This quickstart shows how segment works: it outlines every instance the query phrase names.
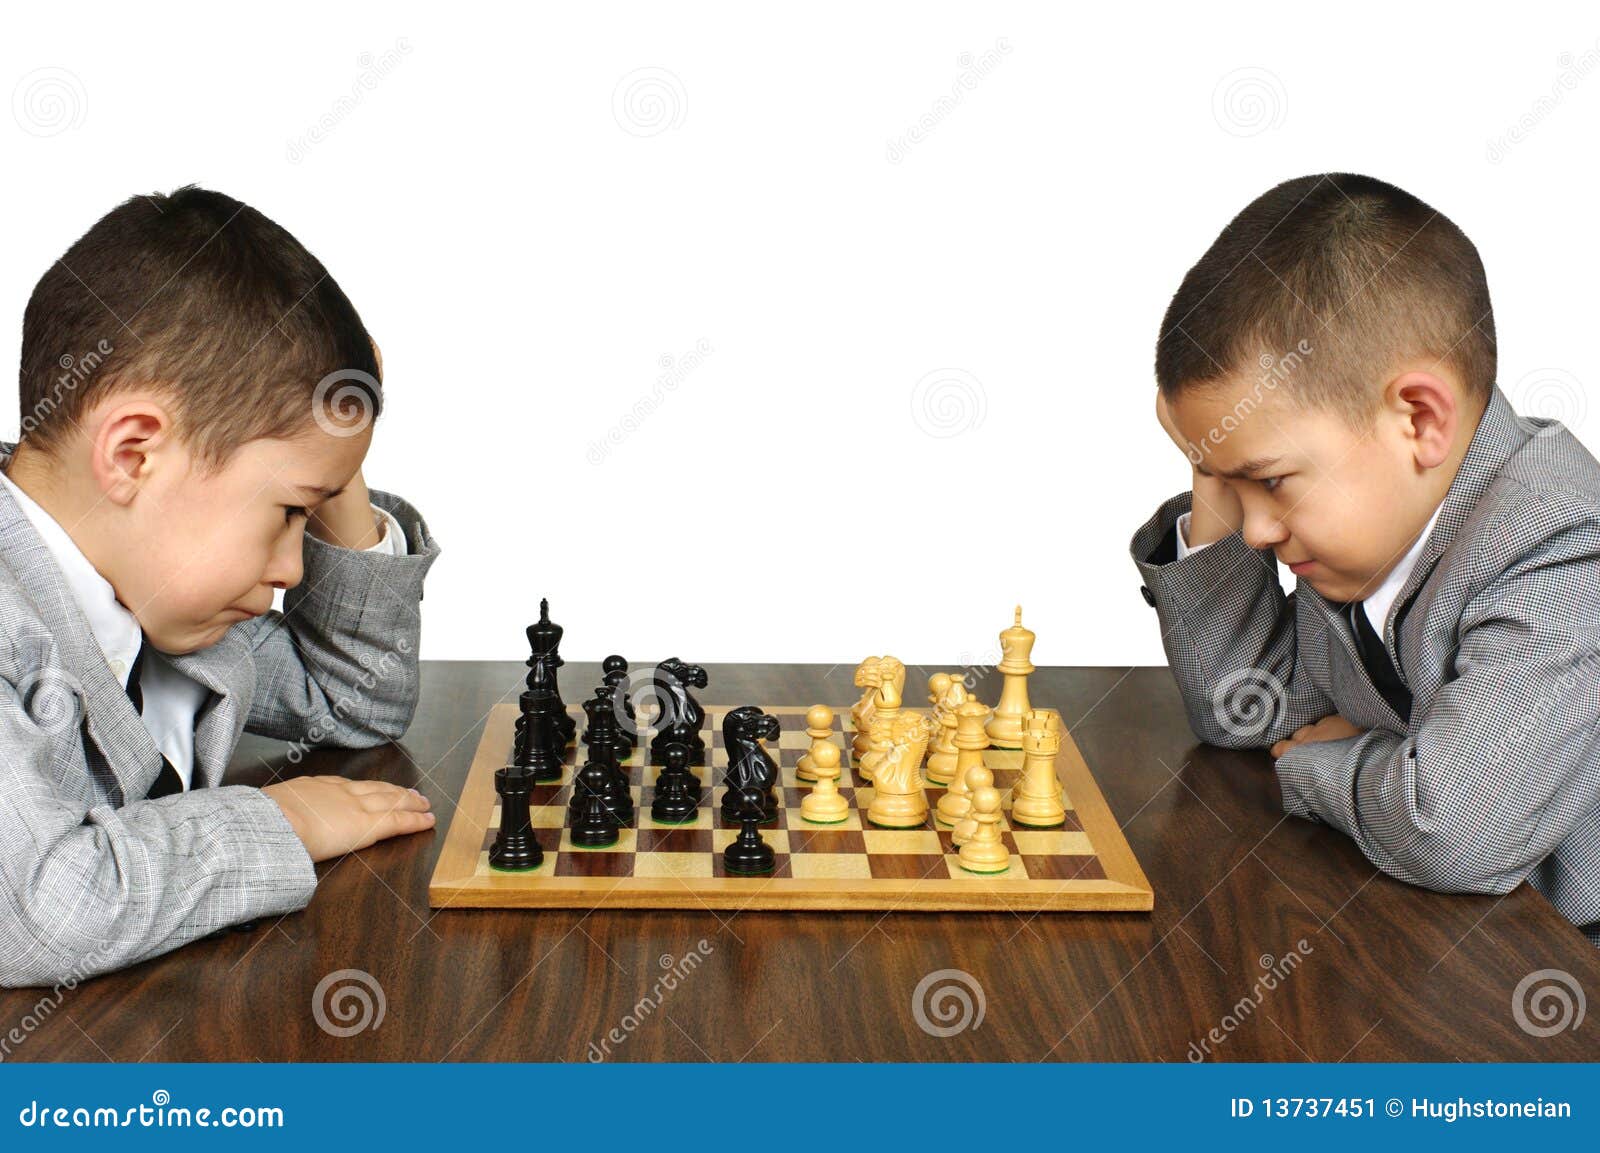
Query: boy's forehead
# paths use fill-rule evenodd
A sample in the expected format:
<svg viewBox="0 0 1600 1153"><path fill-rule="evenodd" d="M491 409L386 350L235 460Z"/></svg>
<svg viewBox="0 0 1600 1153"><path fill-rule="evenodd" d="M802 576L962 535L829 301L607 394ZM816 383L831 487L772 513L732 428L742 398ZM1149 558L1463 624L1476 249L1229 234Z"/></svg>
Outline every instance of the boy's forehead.
<svg viewBox="0 0 1600 1153"><path fill-rule="evenodd" d="M238 451L239 462L249 471L270 476L292 486L307 485L332 489L343 485L361 466L370 442L370 430L346 437L334 436L320 430L315 430L302 436L291 438L262 438L249 442Z"/></svg>
<svg viewBox="0 0 1600 1153"><path fill-rule="evenodd" d="M1169 405L1175 423L1200 454L1199 464L1208 472L1258 471L1245 466L1261 466L1287 456L1321 434L1307 424L1311 414L1282 395L1280 390L1262 391L1252 381L1221 381L1183 390Z"/></svg>

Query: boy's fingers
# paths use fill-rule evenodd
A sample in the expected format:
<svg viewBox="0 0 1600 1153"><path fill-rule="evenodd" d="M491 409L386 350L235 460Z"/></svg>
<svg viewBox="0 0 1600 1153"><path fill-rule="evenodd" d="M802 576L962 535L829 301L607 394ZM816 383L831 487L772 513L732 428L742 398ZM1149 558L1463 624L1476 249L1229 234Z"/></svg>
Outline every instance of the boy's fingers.
<svg viewBox="0 0 1600 1153"><path fill-rule="evenodd" d="M431 806L427 798L409 790L392 787L381 791L375 791L360 795L359 799L364 809L369 812L397 811L426 812Z"/></svg>
<svg viewBox="0 0 1600 1153"><path fill-rule="evenodd" d="M433 827L435 823L434 813L404 810L393 810L383 817L383 829L379 839L422 831Z"/></svg>

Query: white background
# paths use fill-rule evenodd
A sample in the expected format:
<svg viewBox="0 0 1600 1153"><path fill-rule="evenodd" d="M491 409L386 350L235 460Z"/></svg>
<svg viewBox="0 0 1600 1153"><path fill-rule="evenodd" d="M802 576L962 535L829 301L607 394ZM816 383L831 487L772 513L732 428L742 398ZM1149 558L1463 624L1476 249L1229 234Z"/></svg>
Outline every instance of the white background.
<svg viewBox="0 0 1600 1153"><path fill-rule="evenodd" d="M6 364L16 364L22 308L38 276L97 218L127 196L197 182L243 199L289 228L329 266L384 349L388 403L365 471L370 484L411 498L445 547L424 601L424 658L518 658L540 594L552 597L572 658L843 662L885 650L916 663L984 662L1020 600L1042 664L1162 664L1156 619L1140 597L1127 539L1161 499L1186 486L1187 466L1153 421L1152 352L1162 311L1183 274L1237 209L1278 180L1320 170L1365 171L1405 186L1461 225L1483 252L1496 304L1503 386L1519 409L1563 418L1594 446L1587 391L1600 377L1595 344L1600 16L1593 6L1237 6L811 5L781 9L739 5L614 5L528 13L499 5L9 6L0 37L0 85L12 95L12 117L0 119L5 256L0 298ZM13 375L0 392L0 437L19 431ZM656 387L666 357L676 373L654 410L622 422Z"/></svg>

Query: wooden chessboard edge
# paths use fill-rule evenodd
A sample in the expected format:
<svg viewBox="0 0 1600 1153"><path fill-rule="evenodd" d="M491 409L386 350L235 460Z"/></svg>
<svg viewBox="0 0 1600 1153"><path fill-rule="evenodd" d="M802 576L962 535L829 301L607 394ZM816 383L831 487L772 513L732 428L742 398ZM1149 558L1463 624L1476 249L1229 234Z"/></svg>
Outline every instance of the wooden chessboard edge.
<svg viewBox="0 0 1600 1153"><path fill-rule="evenodd" d="M865 893L852 882L808 882L808 893L763 892L764 878L700 878L692 890L679 880L629 877L624 884L601 878L562 878L567 884L535 889L505 885L502 878L473 878L462 881L441 881L429 886L430 908L608 908L758 911L795 910L875 912L879 914L954 911L1005 912L1151 912L1152 896L1112 881L1075 881L1073 889L1038 892L1037 882L1017 881L1010 884L1035 888L1003 888L999 878L983 878L984 886L963 894L958 889L933 892L922 882L906 882L910 888L892 894L880 889ZM892 908L883 907L886 897L898 897Z"/></svg>

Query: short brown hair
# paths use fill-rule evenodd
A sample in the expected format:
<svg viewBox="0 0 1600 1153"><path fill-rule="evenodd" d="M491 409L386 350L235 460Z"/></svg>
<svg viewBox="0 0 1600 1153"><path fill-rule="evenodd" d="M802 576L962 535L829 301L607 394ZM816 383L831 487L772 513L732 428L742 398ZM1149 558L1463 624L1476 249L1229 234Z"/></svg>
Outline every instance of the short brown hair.
<svg viewBox="0 0 1600 1153"><path fill-rule="evenodd" d="M253 208L215 191L187 185L169 195L134 196L103 217L40 277L24 313L20 372L21 442L48 452L62 443L90 405L121 388L152 387L170 394L177 432L207 465L220 468L238 447L260 437L293 437L315 419L314 404L328 405L328 378L336 373L337 395L348 401L353 380L372 419L382 404L374 349L357 311L321 263L287 231Z"/></svg>
<svg viewBox="0 0 1600 1153"><path fill-rule="evenodd" d="M1292 359L1295 368L1282 381L1298 404L1338 411L1355 427L1368 427L1376 410L1380 384L1403 357L1430 357L1455 371L1469 397L1486 402L1496 379L1496 343L1487 280L1477 249L1457 226L1411 194L1372 177L1333 173L1302 177L1280 184L1252 202L1233 219L1184 278L1163 319L1156 355L1157 384L1170 401L1186 388Z"/></svg>

